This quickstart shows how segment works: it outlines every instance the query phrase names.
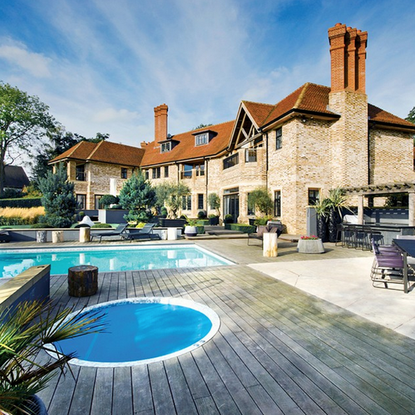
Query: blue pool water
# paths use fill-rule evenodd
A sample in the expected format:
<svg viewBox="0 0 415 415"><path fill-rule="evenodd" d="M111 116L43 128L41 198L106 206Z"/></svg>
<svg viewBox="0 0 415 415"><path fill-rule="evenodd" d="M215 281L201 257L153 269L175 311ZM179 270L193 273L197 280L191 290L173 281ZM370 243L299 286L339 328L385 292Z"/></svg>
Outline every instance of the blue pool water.
<svg viewBox="0 0 415 415"><path fill-rule="evenodd" d="M211 309L203 305L188 300L169 298L136 298L138 299L120 300L102 304L88 308L83 313L90 311L103 313L105 328L104 332L90 334L72 339L58 342L53 345L64 354L75 352L76 358L71 363L89 366L121 366L146 363L161 360L181 354L201 345L213 336L219 328L219 318Z"/></svg>
<svg viewBox="0 0 415 415"><path fill-rule="evenodd" d="M51 264L51 274L67 274L68 268L79 265L97 265L100 272L159 269L168 268L201 267L211 266L228 265L232 263L208 251L194 245L163 245L155 246L149 245L138 247L108 247L61 249L42 249L6 250L0 252L0 277L13 277L32 266Z"/></svg>

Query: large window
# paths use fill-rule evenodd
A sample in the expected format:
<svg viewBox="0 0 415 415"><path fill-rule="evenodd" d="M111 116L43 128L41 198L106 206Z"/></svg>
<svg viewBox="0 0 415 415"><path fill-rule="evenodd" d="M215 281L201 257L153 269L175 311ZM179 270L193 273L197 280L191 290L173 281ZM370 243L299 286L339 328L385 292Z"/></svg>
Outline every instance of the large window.
<svg viewBox="0 0 415 415"><path fill-rule="evenodd" d="M257 160L257 153L256 149L246 149L245 152L245 162L247 163L252 162L256 162Z"/></svg>
<svg viewBox="0 0 415 415"><path fill-rule="evenodd" d="M282 148L282 128L280 128L276 130L276 148L277 150Z"/></svg>
<svg viewBox="0 0 415 415"><path fill-rule="evenodd" d="M312 206L318 203L320 198L320 190L318 189L308 189L308 205L311 206Z"/></svg>
<svg viewBox="0 0 415 415"><path fill-rule="evenodd" d="M172 143L171 141L169 142L161 143L160 150L161 148L161 153L165 153L171 151L172 147Z"/></svg>
<svg viewBox="0 0 415 415"><path fill-rule="evenodd" d="M197 135L195 138L195 145L198 146L208 144L208 133L204 133Z"/></svg>
<svg viewBox="0 0 415 415"><path fill-rule="evenodd" d="M274 192L274 216L279 217L281 216L281 192L282 191L278 190Z"/></svg>
<svg viewBox="0 0 415 415"><path fill-rule="evenodd" d="M198 196L197 209L201 210L204 209L204 196L205 195L201 194L196 195Z"/></svg>
<svg viewBox="0 0 415 415"><path fill-rule="evenodd" d="M157 167L152 169L152 177L153 179L157 179L161 177L161 168L159 167Z"/></svg>
<svg viewBox="0 0 415 415"><path fill-rule="evenodd" d="M204 176L205 174L205 165L203 164L199 164L201 165L195 165L196 175L197 176Z"/></svg>
<svg viewBox="0 0 415 415"><path fill-rule="evenodd" d="M84 194L76 194L76 196L77 208L83 210L86 208L86 195Z"/></svg>
<svg viewBox="0 0 415 415"><path fill-rule="evenodd" d="M182 210L191 210L191 195L186 195L188 196L182 196Z"/></svg>
<svg viewBox="0 0 415 415"><path fill-rule="evenodd" d="M85 165L83 164L81 165L77 165L76 168L76 180L79 181L84 181L86 180L85 169Z"/></svg>
<svg viewBox="0 0 415 415"><path fill-rule="evenodd" d="M239 162L239 154L237 153L223 160L223 169L226 169L234 166L238 164Z"/></svg>
<svg viewBox="0 0 415 415"><path fill-rule="evenodd" d="M192 177L192 173L193 167L192 165L184 164L183 167L182 178L187 179Z"/></svg>
<svg viewBox="0 0 415 415"><path fill-rule="evenodd" d="M122 166L121 171L121 178L123 179L127 179L128 170L127 168L123 168Z"/></svg>

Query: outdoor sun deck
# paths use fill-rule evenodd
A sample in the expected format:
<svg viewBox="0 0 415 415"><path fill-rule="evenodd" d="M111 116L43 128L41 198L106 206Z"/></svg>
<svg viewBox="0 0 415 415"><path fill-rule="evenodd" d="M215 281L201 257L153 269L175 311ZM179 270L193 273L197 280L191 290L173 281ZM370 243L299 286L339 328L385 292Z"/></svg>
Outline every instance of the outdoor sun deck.
<svg viewBox="0 0 415 415"><path fill-rule="evenodd" d="M96 368L71 366L74 374L58 375L40 395L48 407L50 415L81 414L159 414L163 415L178 414L270 414L413 414L415 406L415 340L360 317L344 309L317 298L247 266L249 262L277 267L290 261L290 253L295 254L295 244L281 242L284 247L279 258L262 258L260 247L246 247L246 240L221 241L221 252L241 265L201 269L134 271L100 274L98 295L76 299L67 295L67 276L51 277L51 297L60 305L81 307L121 298L149 296L167 296L188 298L211 307L221 318L221 327L212 340L196 350L173 359L141 366L114 368ZM328 256L351 255L350 250L332 249ZM369 260L370 253L355 252L363 260ZM413 294L398 293L414 304ZM209 247L216 242L210 241L202 245ZM316 263L325 260L321 255Z"/></svg>

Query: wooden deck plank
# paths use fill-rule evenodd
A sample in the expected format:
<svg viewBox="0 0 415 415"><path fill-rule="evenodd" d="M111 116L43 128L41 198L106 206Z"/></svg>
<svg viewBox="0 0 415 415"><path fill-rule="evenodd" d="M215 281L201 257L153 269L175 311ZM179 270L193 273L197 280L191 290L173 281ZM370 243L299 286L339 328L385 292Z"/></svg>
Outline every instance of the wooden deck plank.
<svg viewBox="0 0 415 415"><path fill-rule="evenodd" d="M99 291L97 295L80 299L67 296L66 276L52 277L51 297L61 305L72 305L78 308L114 299L138 296L171 296L189 298L209 306L219 314L221 321L219 333L209 342L192 352L167 361L129 368L81 368L74 366L75 380L68 374L64 377L58 376L41 395L48 404L50 415L85 414L161 415L168 414L293 414L381 414L412 413L414 405L415 364L411 359L415 345L414 341L371 323L243 266L197 269L137 271L118 273L100 273L99 278Z"/></svg>

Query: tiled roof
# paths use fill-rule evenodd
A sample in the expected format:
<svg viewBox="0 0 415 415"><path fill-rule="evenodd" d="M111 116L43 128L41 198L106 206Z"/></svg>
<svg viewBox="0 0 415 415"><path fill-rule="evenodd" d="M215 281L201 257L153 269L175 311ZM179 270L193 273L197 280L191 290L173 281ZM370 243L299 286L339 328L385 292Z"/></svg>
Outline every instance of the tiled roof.
<svg viewBox="0 0 415 415"><path fill-rule="evenodd" d="M281 101L275 104L267 116L262 122L261 126L264 126L276 120L285 114L293 110L316 112L331 115L335 115L334 113L327 109L329 102L329 94L331 88L311 83L306 83Z"/></svg>
<svg viewBox="0 0 415 415"><path fill-rule="evenodd" d="M257 103L249 101L242 101L243 104L253 119L257 126L262 126L263 122L274 108L274 105L271 104Z"/></svg>
<svg viewBox="0 0 415 415"><path fill-rule="evenodd" d="M222 123L179 134L173 136L172 140L178 142L170 152L160 153L160 144L153 141L145 146L145 152L141 164L144 167L152 165L184 160L207 157L215 155L221 152L227 148L234 123L233 121ZM195 133L198 131L202 132L207 130L215 132L216 136L213 137L207 145L195 146Z"/></svg>
<svg viewBox="0 0 415 415"><path fill-rule="evenodd" d="M392 124L411 128L412 127L415 131L415 125L412 123L396 116L373 105L369 104L368 107L368 113L370 121Z"/></svg>
<svg viewBox="0 0 415 415"><path fill-rule="evenodd" d="M29 186L29 180L22 166L17 166L5 165L4 168L4 188L12 188L21 189L25 186Z"/></svg>
<svg viewBox="0 0 415 415"><path fill-rule="evenodd" d="M115 143L105 140L98 143L93 143L85 141L82 141L52 160L51 163L53 163L65 159L75 159L108 163L132 166L140 166L144 153L144 149L139 148L122 144Z"/></svg>

